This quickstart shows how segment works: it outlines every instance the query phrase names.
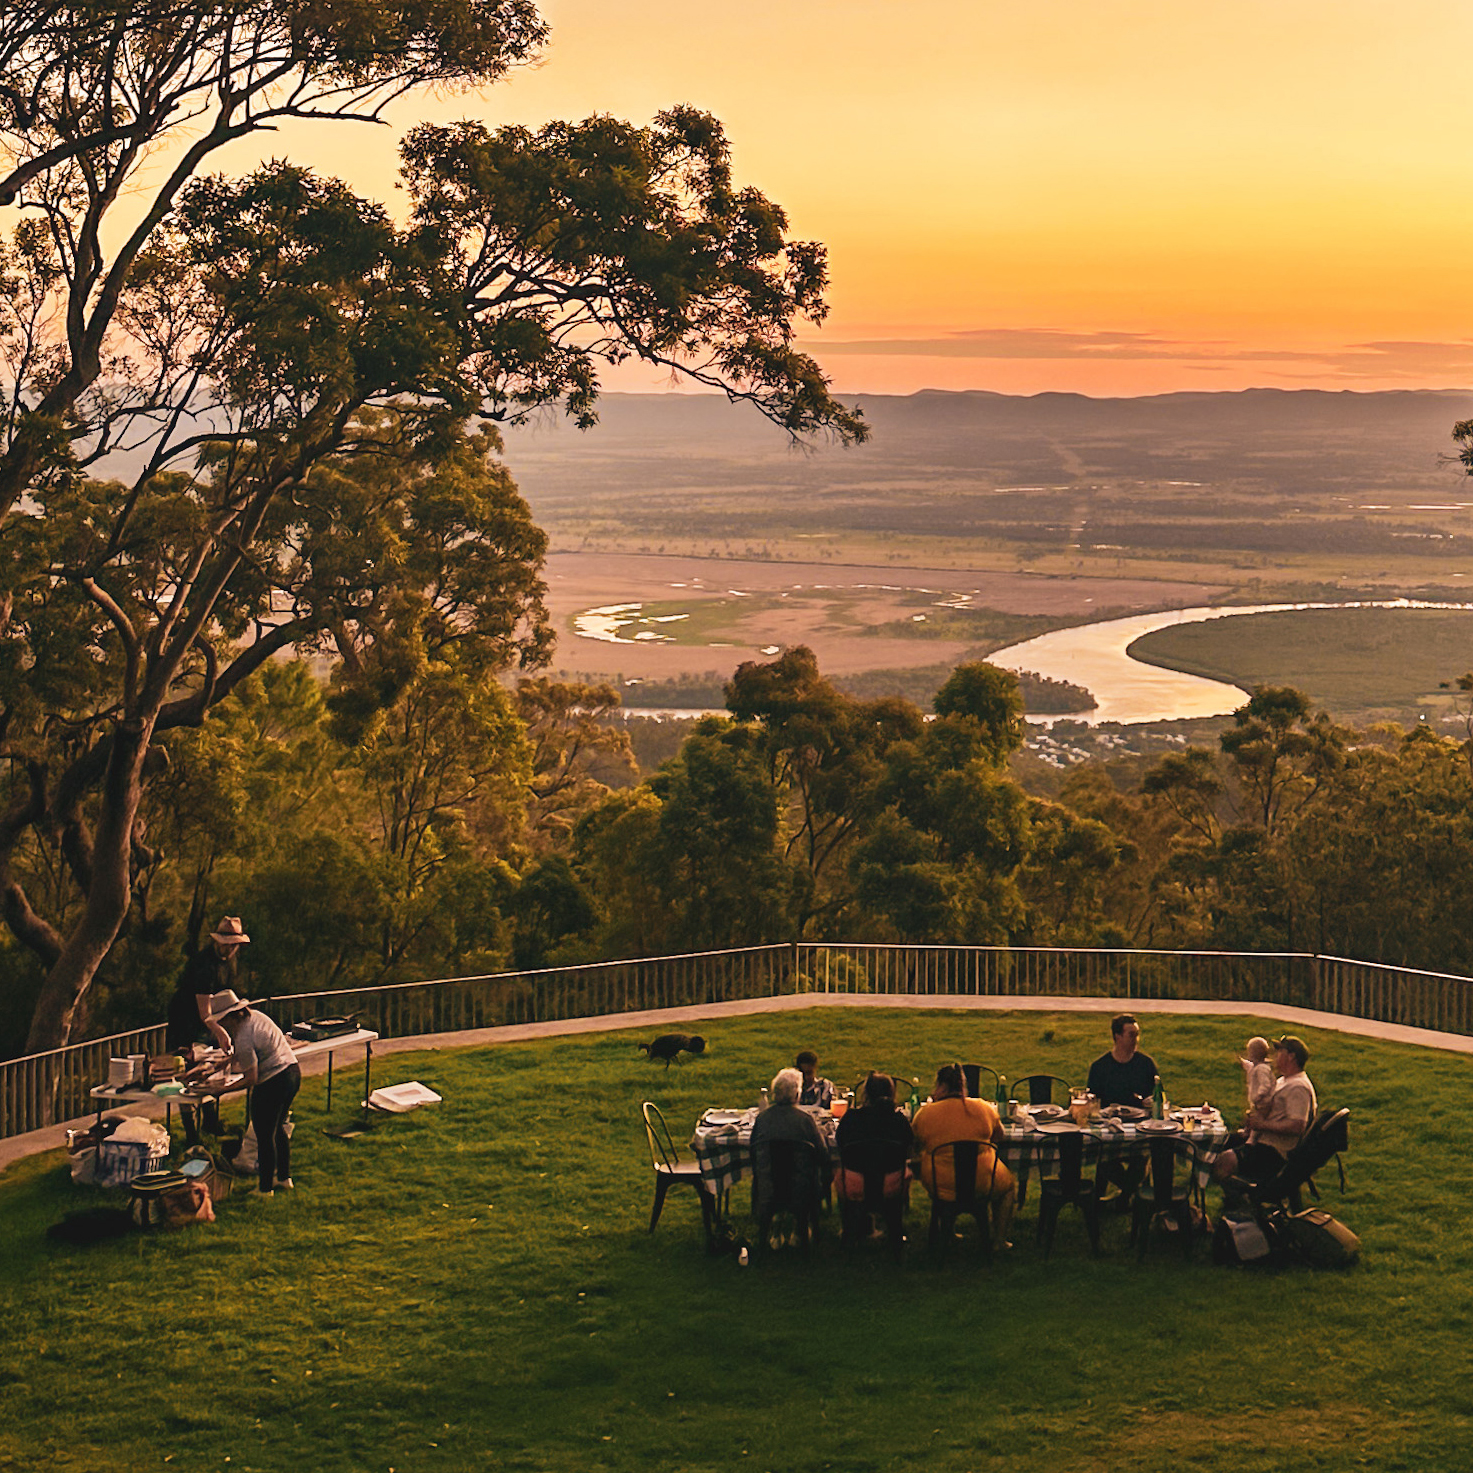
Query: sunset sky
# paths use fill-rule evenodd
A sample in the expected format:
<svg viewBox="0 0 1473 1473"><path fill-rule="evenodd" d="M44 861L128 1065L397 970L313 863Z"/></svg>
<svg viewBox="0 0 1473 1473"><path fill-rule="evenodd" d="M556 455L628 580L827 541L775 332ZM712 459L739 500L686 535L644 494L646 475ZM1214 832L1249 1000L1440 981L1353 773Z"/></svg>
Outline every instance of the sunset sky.
<svg viewBox="0 0 1473 1473"><path fill-rule="evenodd" d="M832 316L807 343L843 391L906 392L925 387L1130 394L1267 385L1352 388L1463 387L1473 383L1473 94L1463 72L1473 45L1473 5L1460 0L1039 0L1023 5L980 0L748 0L739 8L659 0L546 0L554 38L542 64L485 94L400 107L395 122L474 115L492 125L609 112L640 122L676 102L716 112L732 139L736 175L787 207L795 232L830 248ZM354 129L290 139L288 151L383 198L391 191L391 149ZM656 389L667 385L643 368L609 386Z"/></svg>

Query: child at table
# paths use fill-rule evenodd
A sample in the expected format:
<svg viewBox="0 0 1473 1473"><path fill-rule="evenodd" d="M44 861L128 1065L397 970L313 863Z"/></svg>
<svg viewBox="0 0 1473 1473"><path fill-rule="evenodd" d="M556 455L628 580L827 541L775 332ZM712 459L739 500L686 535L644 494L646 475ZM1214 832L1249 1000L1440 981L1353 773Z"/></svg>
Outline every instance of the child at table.
<svg viewBox="0 0 1473 1473"><path fill-rule="evenodd" d="M1267 1061L1269 1045L1266 1039L1260 1036L1254 1036L1247 1040L1245 1049L1246 1055L1238 1060L1244 1071L1247 1102L1249 1111L1264 1109L1273 1093L1275 1080L1272 1066Z"/></svg>
<svg viewBox="0 0 1473 1473"><path fill-rule="evenodd" d="M834 1086L830 1080L817 1075L819 1056L813 1050L804 1050L798 1054L795 1063L801 1077L801 1086L798 1104L808 1106L816 1106L827 1110L831 1108L835 1092Z"/></svg>

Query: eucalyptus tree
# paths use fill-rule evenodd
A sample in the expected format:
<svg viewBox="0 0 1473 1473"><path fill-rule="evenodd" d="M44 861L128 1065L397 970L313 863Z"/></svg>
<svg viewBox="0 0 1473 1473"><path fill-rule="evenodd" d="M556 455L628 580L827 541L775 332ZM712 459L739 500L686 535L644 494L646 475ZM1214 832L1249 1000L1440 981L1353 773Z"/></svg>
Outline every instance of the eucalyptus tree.
<svg viewBox="0 0 1473 1473"><path fill-rule="evenodd" d="M558 403L583 426L595 421L599 365L634 355L720 387L795 433L863 439L863 420L834 401L816 364L793 348L796 321L823 316L823 248L789 239L781 210L731 178L726 140L714 118L679 108L640 128L605 118L527 129L417 128L402 150L408 222L307 169L279 160L242 179L202 173L215 151L285 118L372 119L409 87L479 87L535 54L545 30L526 0L239 0L218 6L159 0L63 5L23 0L0 13L0 197L15 214L0 264L0 742L10 781L0 824L0 907L12 932L48 966L28 1041L36 1049L66 1041L75 1009L129 914L135 876L153 860L138 813L161 733L198 722L277 652L320 652L336 663L338 713L371 733L375 717L410 692L441 632L452 664L473 632L494 664L537 667L549 645L534 578L537 539L477 512L473 482L494 479L486 418L517 419ZM80 901L63 921L36 904L12 861L27 834L54 834ZM437 512L392 499L383 524L371 487L343 469L353 460L398 467L394 476L419 487L447 460L465 482ZM124 451L138 469L125 480L97 479L90 471ZM421 582L425 560L461 569L438 586ZM477 585L465 565L480 540L491 574Z"/></svg>

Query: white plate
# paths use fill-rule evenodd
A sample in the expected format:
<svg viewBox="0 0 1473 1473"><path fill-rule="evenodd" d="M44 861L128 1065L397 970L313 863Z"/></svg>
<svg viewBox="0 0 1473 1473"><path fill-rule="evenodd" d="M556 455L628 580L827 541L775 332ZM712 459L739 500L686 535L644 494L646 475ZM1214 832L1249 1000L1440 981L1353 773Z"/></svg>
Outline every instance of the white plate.
<svg viewBox="0 0 1473 1473"><path fill-rule="evenodd" d="M744 1112L739 1110L713 1110L706 1111L702 1119L702 1123L708 1126L726 1126L740 1123L744 1117Z"/></svg>

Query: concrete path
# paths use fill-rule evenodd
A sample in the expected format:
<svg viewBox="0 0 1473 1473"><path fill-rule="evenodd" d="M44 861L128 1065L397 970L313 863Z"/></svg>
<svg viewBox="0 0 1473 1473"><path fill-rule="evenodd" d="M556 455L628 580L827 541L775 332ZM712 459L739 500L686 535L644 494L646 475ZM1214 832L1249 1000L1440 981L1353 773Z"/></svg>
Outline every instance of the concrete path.
<svg viewBox="0 0 1473 1473"><path fill-rule="evenodd" d="M656 1033L680 1024L719 1018L790 1012L831 1006L922 1010L1070 1012L1108 1015L1124 1009L1139 1014L1187 1014L1197 1016L1236 1016L1270 1020L1288 1027L1321 1030L1473 1055L1473 1037L1427 1030L1299 1008L1235 1002L1095 997L806 994L616 1014L554 1022L524 1024L386 1040L374 1045L375 1061L399 1054L429 1050L480 1047L535 1039L637 1029ZM88 1126L95 1117L89 1116L0 1142L0 1173L17 1160L64 1145L66 1127ZM357 1078L355 1062L349 1061L334 1070L338 1087L354 1090ZM327 1057L319 1054L302 1062L304 1078L326 1073ZM164 1100L129 1107L126 1112L163 1118Z"/></svg>

